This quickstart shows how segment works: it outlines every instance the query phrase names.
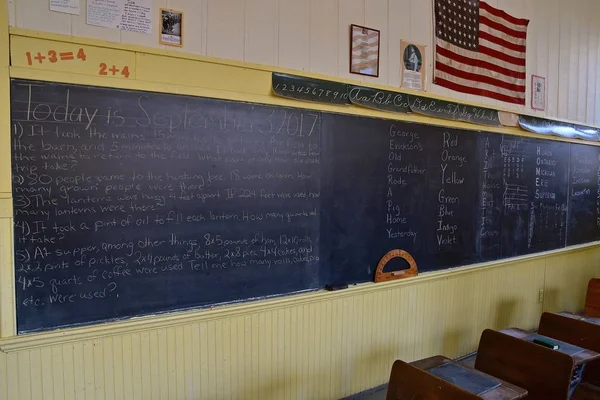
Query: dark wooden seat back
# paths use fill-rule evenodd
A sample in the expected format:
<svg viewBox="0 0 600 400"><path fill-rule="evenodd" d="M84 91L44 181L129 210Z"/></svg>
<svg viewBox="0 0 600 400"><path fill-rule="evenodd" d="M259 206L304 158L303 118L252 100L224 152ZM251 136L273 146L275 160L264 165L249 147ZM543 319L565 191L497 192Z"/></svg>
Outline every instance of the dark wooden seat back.
<svg viewBox="0 0 600 400"><path fill-rule="evenodd" d="M585 316L590 317L600 317L600 279L591 279L588 284L584 312Z"/></svg>
<svg viewBox="0 0 600 400"><path fill-rule="evenodd" d="M475 369L479 370L525 389L528 391L528 399L537 400L563 400L567 399L574 366L572 358L567 355L503 333L487 329L482 334L476 358Z"/></svg>
<svg viewBox="0 0 600 400"><path fill-rule="evenodd" d="M580 347L600 353L600 326L580 320L567 317L552 313L543 313L540 322L538 333L542 335L557 339ZM600 385L600 362L596 360L587 364L584 371L584 381L596 385Z"/></svg>
<svg viewBox="0 0 600 400"><path fill-rule="evenodd" d="M541 335L549 337L600 353L600 325L596 325L580 320L552 313L544 312L541 317L538 332Z"/></svg>
<svg viewBox="0 0 600 400"><path fill-rule="evenodd" d="M476 400L481 398L420 369L410 365L400 360L396 360L393 365L386 396L386 400L411 400L415 399L424 400Z"/></svg>

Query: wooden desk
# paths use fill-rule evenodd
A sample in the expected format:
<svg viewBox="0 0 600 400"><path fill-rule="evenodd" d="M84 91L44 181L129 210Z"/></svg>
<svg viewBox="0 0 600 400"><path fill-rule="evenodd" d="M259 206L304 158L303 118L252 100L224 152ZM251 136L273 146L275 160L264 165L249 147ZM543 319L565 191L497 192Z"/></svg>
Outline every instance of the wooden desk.
<svg viewBox="0 0 600 400"><path fill-rule="evenodd" d="M501 384L500 386L480 395L479 398L490 400L511 399L521 399L527 397L527 392L526 390L497 378L476 370L447 358L442 356L436 356L409 363L413 366L425 371L450 363L458 365L464 369L493 380L497 381Z"/></svg>
<svg viewBox="0 0 600 400"><path fill-rule="evenodd" d="M569 399L574 389L573 380L573 374L575 367L573 358L568 355L525 340L532 333L516 329L512 329L502 332L487 329L482 332L475 362L475 369L479 370L519 386L528 391L528 399L535 400L564 400Z"/></svg>
<svg viewBox="0 0 600 400"><path fill-rule="evenodd" d="M477 400L481 398L431 374L401 360L396 360L393 364L385 399L388 400L413 400L417 399L428 400Z"/></svg>
<svg viewBox="0 0 600 400"><path fill-rule="evenodd" d="M553 338L591 350L596 352L600 352L600 318L591 318L580 315L568 313L543 313L539 325L538 333ZM585 370L583 374L583 382L587 382L600 387L600 360L596 360L586 364Z"/></svg>
<svg viewBox="0 0 600 400"><path fill-rule="evenodd" d="M568 393L570 398L579 384L583 381L586 364L592 363L592 368L595 372L595 367L592 362L596 360L600 360L600 353L581 347L566 342L553 337L550 337L539 334L534 334L520 329L512 328L501 331L501 332L522 340L530 342L535 346L546 348L533 343L533 339L540 338L550 341L559 345L559 349L555 350L547 349L549 350L564 354L570 357L573 363L573 368L571 374L569 389Z"/></svg>
<svg viewBox="0 0 600 400"><path fill-rule="evenodd" d="M570 356L573 360L575 366L582 366L592 361L600 359L600 353L595 351L574 345L561 340L534 333L529 332L516 328L511 328L500 331L501 332L517 338L531 342L537 338L545 339L552 342L557 343L560 347L556 351Z"/></svg>
<svg viewBox="0 0 600 400"><path fill-rule="evenodd" d="M600 317L589 317L581 314L577 314L568 312L558 312L560 313L555 313L555 314L577 320L597 325L600 325Z"/></svg>

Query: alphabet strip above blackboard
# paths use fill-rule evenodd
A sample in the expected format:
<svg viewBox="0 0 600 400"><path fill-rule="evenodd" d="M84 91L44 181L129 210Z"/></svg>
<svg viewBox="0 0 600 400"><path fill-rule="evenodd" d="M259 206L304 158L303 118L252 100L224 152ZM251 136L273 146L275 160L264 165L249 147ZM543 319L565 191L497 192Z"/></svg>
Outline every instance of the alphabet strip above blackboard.
<svg viewBox="0 0 600 400"><path fill-rule="evenodd" d="M382 111L398 113L415 113L441 119L466 122L479 125L496 127L503 126L520 127L525 130L540 134L549 134L569 138L576 138L593 141L600 141L600 129L569 123L522 115L503 113L493 109L468 105L427 97L418 96L361 86L356 86L333 81L309 78L289 74L273 73L272 77L273 93L278 96L300 100L330 104L347 105L355 105ZM501 114L507 116L514 115L514 122L501 118Z"/></svg>
<svg viewBox="0 0 600 400"><path fill-rule="evenodd" d="M353 104L373 109L399 113L412 113L409 104L409 95L401 93L365 87L359 86L350 86L349 98L352 103Z"/></svg>
<svg viewBox="0 0 600 400"><path fill-rule="evenodd" d="M438 99L429 98L418 96L410 96L410 107L413 112L433 117L444 119L467 122L480 125L491 126L501 126L498 111L496 110L480 107L470 106Z"/></svg>

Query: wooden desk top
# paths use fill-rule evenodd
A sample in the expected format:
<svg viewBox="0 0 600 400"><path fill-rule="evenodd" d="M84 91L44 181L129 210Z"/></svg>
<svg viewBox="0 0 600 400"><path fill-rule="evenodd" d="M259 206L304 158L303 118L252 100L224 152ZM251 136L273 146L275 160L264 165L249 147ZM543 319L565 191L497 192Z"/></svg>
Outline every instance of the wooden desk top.
<svg viewBox="0 0 600 400"><path fill-rule="evenodd" d="M509 329L501 330L501 332L520 339L531 341L537 337L543 338L556 343L561 347L557 351L564 353L572 357L575 365L578 366L600 358L600 353L573 345L553 338L550 338L523 330L516 328L511 328Z"/></svg>
<svg viewBox="0 0 600 400"><path fill-rule="evenodd" d="M587 322L592 324L599 325L600 325L600 318L596 317L587 317L584 315L566 312L558 312L560 313L556 313L556 314L573 319Z"/></svg>
<svg viewBox="0 0 600 400"><path fill-rule="evenodd" d="M479 371L442 356L436 356L409 363L411 365L423 370L428 370L442 365L447 363L451 363L459 365L465 369L501 383L502 385L485 393L480 396L482 399L491 400L498 400L521 399L527 397L527 392L526 390Z"/></svg>

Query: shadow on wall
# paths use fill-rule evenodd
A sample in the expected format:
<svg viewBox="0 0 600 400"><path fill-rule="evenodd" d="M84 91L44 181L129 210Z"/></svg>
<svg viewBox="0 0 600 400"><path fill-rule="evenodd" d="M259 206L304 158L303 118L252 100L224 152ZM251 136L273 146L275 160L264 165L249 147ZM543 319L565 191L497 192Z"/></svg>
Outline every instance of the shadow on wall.
<svg viewBox="0 0 600 400"><path fill-rule="evenodd" d="M494 329L504 329L514 327L516 327L517 321L517 316L516 312L517 304L517 300L513 299L506 300L502 300L498 306L496 310L496 317L494 325Z"/></svg>
<svg viewBox="0 0 600 400"><path fill-rule="evenodd" d="M467 329L454 330L448 331L444 334L442 348L442 355L462 355L461 352L463 352L470 347L469 339L471 336Z"/></svg>
<svg viewBox="0 0 600 400"><path fill-rule="evenodd" d="M556 288L546 288L544 291L544 298L543 307L544 311L556 312L565 311L561 309L560 303L560 290Z"/></svg>
<svg viewBox="0 0 600 400"><path fill-rule="evenodd" d="M397 346L385 346L363 356L347 361L340 358L332 361L331 366L326 369L318 367L315 363L303 362L304 368L282 374L281 369L276 377L262 377L258 380L264 384L254 387L246 387L240 390L245 398L259 398L263 400L278 400L284 398L294 398L307 400L322 399L337 399L367 390L373 387L387 383L393 362L401 352ZM365 382L364 376L359 380L357 374L369 374L371 379L366 381L367 387L353 387L353 383L360 381ZM373 376L377 371L381 371L381 376ZM251 373L260 374L259 370Z"/></svg>

